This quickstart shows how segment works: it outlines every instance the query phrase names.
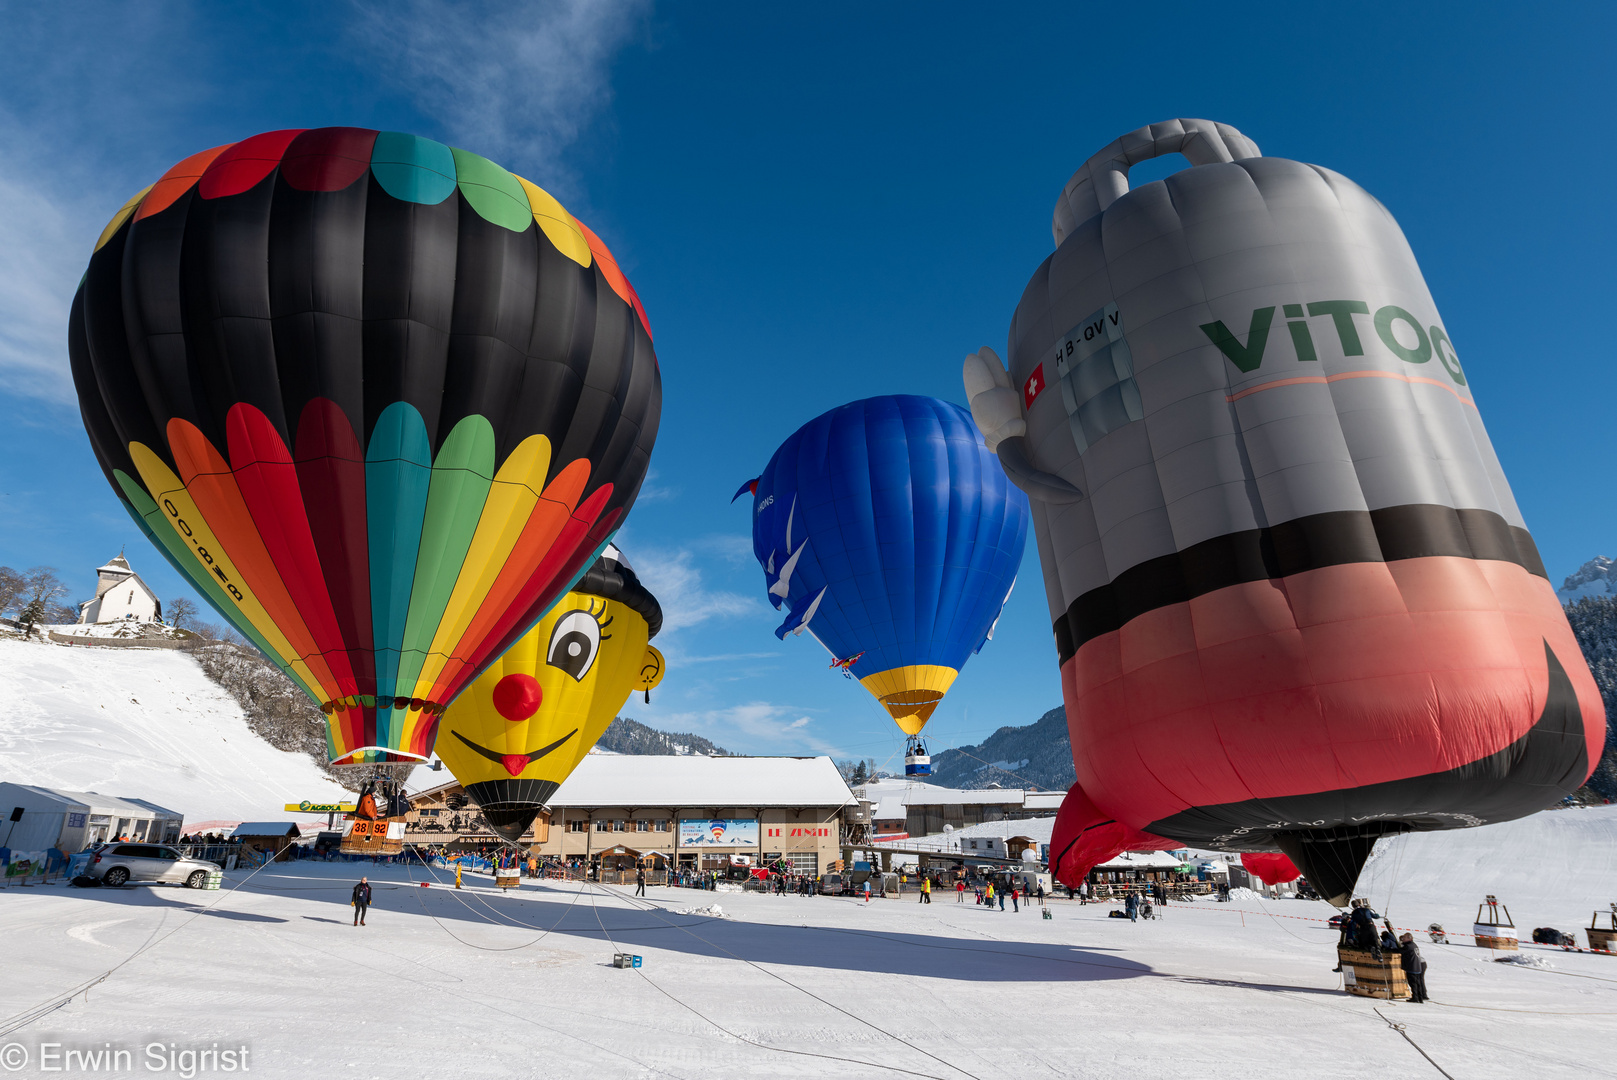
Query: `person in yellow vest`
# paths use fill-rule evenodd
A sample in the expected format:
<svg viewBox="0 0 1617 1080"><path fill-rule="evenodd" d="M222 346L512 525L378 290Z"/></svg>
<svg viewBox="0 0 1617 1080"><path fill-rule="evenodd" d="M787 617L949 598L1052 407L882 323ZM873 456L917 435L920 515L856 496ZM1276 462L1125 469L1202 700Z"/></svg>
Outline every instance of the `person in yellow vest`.
<svg viewBox="0 0 1617 1080"><path fill-rule="evenodd" d="M455 889L459 890L462 886L461 875L461 863L457 859L455 866Z"/></svg>
<svg viewBox="0 0 1617 1080"><path fill-rule="evenodd" d="M921 890L920 903L926 904L930 904L930 897L932 889L931 879L927 877L923 877L921 883Z"/></svg>

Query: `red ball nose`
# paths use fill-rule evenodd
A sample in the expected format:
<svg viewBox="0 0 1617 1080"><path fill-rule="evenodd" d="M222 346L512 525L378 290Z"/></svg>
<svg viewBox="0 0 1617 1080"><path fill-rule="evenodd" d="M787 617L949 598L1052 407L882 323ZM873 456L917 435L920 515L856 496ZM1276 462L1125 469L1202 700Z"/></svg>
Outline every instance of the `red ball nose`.
<svg viewBox="0 0 1617 1080"><path fill-rule="evenodd" d="M503 677L495 686L492 695L494 707L507 721L516 722L526 720L538 710L542 701L543 691L537 679L528 674L518 673Z"/></svg>

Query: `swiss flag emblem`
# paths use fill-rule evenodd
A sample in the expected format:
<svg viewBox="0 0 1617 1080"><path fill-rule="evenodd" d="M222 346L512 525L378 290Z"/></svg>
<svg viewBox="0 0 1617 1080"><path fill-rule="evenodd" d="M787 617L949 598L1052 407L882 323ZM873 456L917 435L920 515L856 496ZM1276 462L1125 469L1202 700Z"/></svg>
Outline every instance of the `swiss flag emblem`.
<svg viewBox="0 0 1617 1080"><path fill-rule="evenodd" d="M1043 366L1042 361L1034 370L1024 384L1023 391L1025 408L1030 408L1037 398L1045 390L1045 383Z"/></svg>

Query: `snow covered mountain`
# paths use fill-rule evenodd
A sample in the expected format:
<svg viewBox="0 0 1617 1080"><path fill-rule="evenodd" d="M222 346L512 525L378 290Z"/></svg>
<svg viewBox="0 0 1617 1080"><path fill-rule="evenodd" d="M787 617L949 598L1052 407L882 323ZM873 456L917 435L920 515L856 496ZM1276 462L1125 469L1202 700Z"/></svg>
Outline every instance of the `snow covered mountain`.
<svg viewBox="0 0 1617 1080"><path fill-rule="evenodd" d="M1569 604L1585 598L1617 595L1617 561L1605 556L1598 556L1584 564L1575 572L1566 578L1557 595L1563 604Z"/></svg>
<svg viewBox="0 0 1617 1080"><path fill-rule="evenodd" d="M731 756L730 752L703 737L688 733L668 733L653 728L627 717L616 717L602 736L595 749L602 752L629 755L660 755L720 757Z"/></svg>
<svg viewBox="0 0 1617 1080"><path fill-rule="evenodd" d="M145 799L185 814L188 822L286 819L283 804L302 800L333 801L348 795L306 755L278 751L249 729L242 708L184 652L164 649L75 647L7 638L0 640L0 696L7 708L0 726L0 780Z"/></svg>
<svg viewBox="0 0 1617 1080"><path fill-rule="evenodd" d="M1076 779L1064 708L1059 706L1050 710L1030 725L1000 727L981 744L940 750L934 747L932 781L938 785L967 789L978 789L995 785L1010 788L1035 788L1065 791Z"/></svg>

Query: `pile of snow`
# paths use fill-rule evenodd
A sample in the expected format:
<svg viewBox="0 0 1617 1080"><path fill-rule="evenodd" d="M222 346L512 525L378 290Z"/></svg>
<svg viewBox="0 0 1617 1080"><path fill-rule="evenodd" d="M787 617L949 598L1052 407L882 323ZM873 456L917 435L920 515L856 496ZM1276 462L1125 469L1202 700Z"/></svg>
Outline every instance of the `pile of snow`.
<svg viewBox="0 0 1617 1080"><path fill-rule="evenodd" d="M1563 604L1569 604L1585 598L1617 595L1617 562L1608 557L1600 556L1589 561L1565 579L1562 587L1557 591L1557 595Z"/></svg>
<svg viewBox="0 0 1617 1080"><path fill-rule="evenodd" d="M696 916L725 919L734 917L728 913L718 904L702 907L689 907L676 910L674 914L686 916Z"/></svg>
<svg viewBox="0 0 1617 1080"><path fill-rule="evenodd" d="M249 729L240 706L184 652L166 649L80 647L0 639L0 697L8 706L0 730L0 780L46 787L143 799L184 814L188 823L205 819L233 821L285 818L284 803L306 800L329 802L350 795L305 756L276 750Z"/></svg>
<svg viewBox="0 0 1617 1080"><path fill-rule="evenodd" d="M1509 964L1538 969L1551 969L1555 966L1540 954L1516 952L1505 956L1496 958L1494 963Z"/></svg>
<svg viewBox="0 0 1617 1080"><path fill-rule="evenodd" d="M53 624L41 628L59 636L95 639L131 640L146 639L177 639L188 636L183 632L162 623L123 620L114 622L82 624Z"/></svg>

